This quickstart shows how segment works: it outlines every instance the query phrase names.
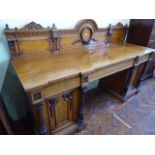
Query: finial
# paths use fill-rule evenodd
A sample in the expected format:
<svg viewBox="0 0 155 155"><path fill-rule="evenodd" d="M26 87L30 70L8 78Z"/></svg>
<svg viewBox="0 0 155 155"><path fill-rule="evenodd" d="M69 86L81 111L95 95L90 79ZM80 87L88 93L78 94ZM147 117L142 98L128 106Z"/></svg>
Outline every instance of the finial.
<svg viewBox="0 0 155 155"><path fill-rule="evenodd" d="M108 28L111 28L112 24L109 24Z"/></svg>
<svg viewBox="0 0 155 155"><path fill-rule="evenodd" d="M112 25L110 23L107 30L107 35L111 35L112 34L111 27L112 29Z"/></svg>
<svg viewBox="0 0 155 155"><path fill-rule="evenodd" d="M116 24L116 28L117 26L119 28L120 26L120 28L124 26L123 25L121 22L119 22Z"/></svg>
<svg viewBox="0 0 155 155"><path fill-rule="evenodd" d="M5 29L9 29L9 25L7 23L5 26Z"/></svg>
<svg viewBox="0 0 155 155"><path fill-rule="evenodd" d="M52 28L52 29L56 29L56 27L55 23L53 23Z"/></svg>

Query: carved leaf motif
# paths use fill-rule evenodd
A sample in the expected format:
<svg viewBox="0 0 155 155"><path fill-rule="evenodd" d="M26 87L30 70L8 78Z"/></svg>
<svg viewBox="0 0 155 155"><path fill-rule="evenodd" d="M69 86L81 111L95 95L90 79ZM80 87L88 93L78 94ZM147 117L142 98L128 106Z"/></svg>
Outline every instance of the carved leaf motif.
<svg viewBox="0 0 155 155"><path fill-rule="evenodd" d="M44 27L39 24L38 24L34 22L30 22L30 23L26 25L22 28L20 29L23 30L27 31L30 30L37 30L40 29L38 30L42 29L46 29Z"/></svg>
<svg viewBox="0 0 155 155"><path fill-rule="evenodd" d="M116 28L123 28L124 27L122 23L120 23L120 22L116 24Z"/></svg>
<svg viewBox="0 0 155 155"><path fill-rule="evenodd" d="M54 117L55 113L55 106L58 101L58 99L56 98L52 98L48 101L49 103L49 105L51 117Z"/></svg>
<svg viewBox="0 0 155 155"><path fill-rule="evenodd" d="M64 94L62 97L64 100L65 101L69 103L70 105L70 110L72 110L73 102L73 98L72 93L67 93L69 94Z"/></svg>

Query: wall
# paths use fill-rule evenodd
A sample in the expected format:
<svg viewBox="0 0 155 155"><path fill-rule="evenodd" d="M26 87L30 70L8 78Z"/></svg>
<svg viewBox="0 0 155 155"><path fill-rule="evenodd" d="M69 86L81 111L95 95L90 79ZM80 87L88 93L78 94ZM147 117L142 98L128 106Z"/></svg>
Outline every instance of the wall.
<svg viewBox="0 0 155 155"><path fill-rule="evenodd" d="M67 28L74 28L77 23L80 19L70 19L70 18L68 19L66 18L62 20L58 19L33 19L17 20L0 20L0 28L4 28L4 27L6 23L11 27L21 27L25 24L30 23L28 22L34 21L40 24L45 27L52 26L53 23L55 23L57 28L61 29L65 28L69 29ZM112 20L108 19L104 20L106 19L94 19L96 22L99 28L100 27L106 27L110 24L114 24L114 25L118 23L119 22L121 22L123 24L127 24L129 23L129 19L114 19Z"/></svg>
<svg viewBox="0 0 155 155"><path fill-rule="evenodd" d="M4 25L0 20L0 92L2 96L6 107L11 118L15 121L25 116L28 112L28 106L26 103L26 98L23 90L21 86L17 76L14 70L12 65L10 63L10 54L6 38L3 32L5 23Z"/></svg>
<svg viewBox="0 0 155 155"><path fill-rule="evenodd" d="M8 48L7 44L6 39L3 33L3 26L2 28L0 24L0 91L1 93L2 86L6 72L10 57Z"/></svg>
<svg viewBox="0 0 155 155"><path fill-rule="evenodd" d="M54 20L48 19L45 20L41 19L15 20L0 20L0 91L4 99L7 108L11 118L15 121L25 116L27 116L26 115L28 111L28 107L26 103L25 96L24 92L22 88L15 72L13 68L9 62L10 57L8 48L5 36L4 36L3 32L6 23L12 28L17 27L21 27L28 23L32 21L34 21L40 24L45 27L52 26L53 23L55 23L57 28L59 29L68 28L73 28L80 19L67 19L67 18L63 20L52 19ZM94 19L99 27L106 27L110 24L116 25L115 24L119 22L120 22L124 24L128 24L130 20L126 19L116 19L112 20L106 19ZM97 82L93 83L95 84L91 84L90 88L93 88L96 84L97 86Z"/></svg>

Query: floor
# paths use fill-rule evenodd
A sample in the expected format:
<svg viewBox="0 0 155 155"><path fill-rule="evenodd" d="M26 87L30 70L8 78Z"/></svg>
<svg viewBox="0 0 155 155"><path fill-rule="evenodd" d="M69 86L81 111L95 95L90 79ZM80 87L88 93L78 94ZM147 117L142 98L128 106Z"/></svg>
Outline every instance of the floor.
<svg viewBox="0 0 155 155"><path fill-rule="evenodd" d="M87 125L86 128L74 134L79 135L132 135L139 135L144 134L155 135L155 79L152 78L141 83L141 85L139 88L139 93L130 98L123 104L115 98L104 92L98 89L94 89L94 90L88 92L86 100L85 109L85 121ZM32 130L32 125L30 119L31 118L25 118L25 120L21 120L19 124L19 122L15 124L15 134L25 134L29 135L30 134L34 134Z"/></svg>
<svg viewBox="0 0 155 155"><path fill-rule="evenodd" d="M147 80L141 84L140 89L139 87L140 92L136 95L127 100L128 101L123 104L120 102L115 98L105 93L98 89L89 92L86 99L85 110L85 120L87 124L86 128L74 134L91 135L130 135L128 134L138 135L145 134L150 135L154 135L155 133L155 79L151 79Z"/></svg>

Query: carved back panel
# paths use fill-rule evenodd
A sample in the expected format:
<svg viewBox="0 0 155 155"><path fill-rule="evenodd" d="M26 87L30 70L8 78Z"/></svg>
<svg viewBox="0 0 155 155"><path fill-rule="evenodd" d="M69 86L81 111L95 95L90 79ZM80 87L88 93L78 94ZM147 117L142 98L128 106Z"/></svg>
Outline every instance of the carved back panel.
<svg viewBox="0 0 155 155"><path fill-rule="evenodd" d="M8 25L6 25L5 33L7 37L9 46L12 54L13 59L14 58L32 54L36 54L40 52L50 52L53 54L61 52L75 51L69 49L79 48L84 46L95 45L102 45L108 43L112 43L123 42L125 38L127 30L127 26L125 26L120 23L119 23L115 26L110 26L106 28L98 28L98 27L95 21L91 19L85 19L78 22L74 29L66 29L60 30L55 27L54 23L52 27L45 28L39 24L32 22L19 29L18 28L10 29Z"/></svg>

